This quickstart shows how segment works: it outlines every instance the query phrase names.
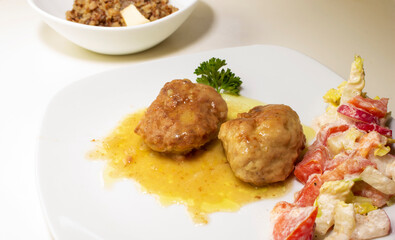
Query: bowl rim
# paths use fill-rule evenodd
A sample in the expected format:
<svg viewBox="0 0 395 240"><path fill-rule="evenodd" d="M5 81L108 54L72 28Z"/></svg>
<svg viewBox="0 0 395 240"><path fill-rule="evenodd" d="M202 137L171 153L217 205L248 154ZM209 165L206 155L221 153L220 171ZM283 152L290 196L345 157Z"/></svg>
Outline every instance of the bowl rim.
<svg viewBox="0 0 395 240"><path fill-rule="evenodd" d="M189 3L177 11L167 16L154 21L143 24L132 26L109 27L101 26L96 26L83 24L69 21L65 18L61 18L49 13L40 8L35 2L35 0L27 0L28 4L39 13L47 18L60 24L65 24L71 27L76 27L93 31L102 31L102 30L115 32L120 31L132 30L137 29L147 28L151 26L157 25L167 21L181 14L187 10L192 8L196 5L199 0L190 0Z"/></svg>

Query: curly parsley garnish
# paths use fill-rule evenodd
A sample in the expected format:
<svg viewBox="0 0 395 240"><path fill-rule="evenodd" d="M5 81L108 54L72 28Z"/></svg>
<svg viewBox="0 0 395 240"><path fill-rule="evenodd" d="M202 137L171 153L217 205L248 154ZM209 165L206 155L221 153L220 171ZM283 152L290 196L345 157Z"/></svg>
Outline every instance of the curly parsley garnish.
<svg viewBox="0 0 395 240"><path fill-rule="evenodd" d="M199 67L195 69L194 75L195 74L199 77L195 80L199 83L205 84L211 86L216 89L217 92L231 94L235 95L239 95L240 90L242 82L238 76L234 76L236 75L228 69L220 69L224 66L227 65L225 60L219 59L214 57L206 61L201 63Z"/></svg>

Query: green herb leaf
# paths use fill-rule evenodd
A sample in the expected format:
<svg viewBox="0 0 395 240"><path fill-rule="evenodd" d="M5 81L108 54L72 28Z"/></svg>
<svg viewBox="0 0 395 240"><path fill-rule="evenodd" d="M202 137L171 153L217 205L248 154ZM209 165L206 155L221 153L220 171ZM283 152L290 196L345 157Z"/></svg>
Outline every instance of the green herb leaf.
<svg viewBox="0 0 395 240"><path fill-rule="evenodd" d="M194 75L195 74L199 77L195 80L199 83L205 84L211 86L216 89L217 92L231 94L235 95L239 95L240 90L242 82L239 77L234 74L229 68L225 70L221 68L227 65L225 60L219 59L214 57L206 61L201 63L199 67L195 69Z"/></svg>

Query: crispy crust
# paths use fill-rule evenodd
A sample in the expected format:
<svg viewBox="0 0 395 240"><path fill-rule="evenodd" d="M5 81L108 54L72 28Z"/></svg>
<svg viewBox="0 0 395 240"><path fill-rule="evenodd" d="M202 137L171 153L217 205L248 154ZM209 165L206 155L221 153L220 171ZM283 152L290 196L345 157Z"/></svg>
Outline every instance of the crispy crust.
<svg viewBox="0 0 395 240"><path fill-rule="evenodd" d="M227 104L222 98L220 94L211 87L206 85L192 83L190 80L184 79L182 80L174 80L165 84L155 101L150 105L135 131L138 135L142 136L146 144L155 151L170 153L184 154L189 152L202 146L216 137L221 123L225 121L227 116Z"/></svg>

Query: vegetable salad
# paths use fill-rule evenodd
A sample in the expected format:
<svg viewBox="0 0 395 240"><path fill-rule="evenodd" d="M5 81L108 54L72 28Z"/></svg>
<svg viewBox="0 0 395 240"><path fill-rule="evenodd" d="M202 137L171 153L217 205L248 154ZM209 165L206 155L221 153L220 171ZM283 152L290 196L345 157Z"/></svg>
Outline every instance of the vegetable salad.
<svg viewBox="0 0 395 240"><path fill-rule="evenodd" d="M310 239L317 238L329 240L334 239L351 239L355 240L372 239L388 235L391 230L390 220L382 207L390 204L395 194L395 156L391 154L392 132L386 125L391 116L387 111L388 98L370 98L363 90L365 83L365 74L361 57L356 56L352 65L349 79L339 85L337 89L331 89L325 94L324 99L328 106L325 113L316 119L315 126L317 133L315 141L309 148L301 162L295 166L294 175L305 186L295 194L294 203L282 202L277 203L271 213L271 220L273 224L273 240Z"/></svg>

